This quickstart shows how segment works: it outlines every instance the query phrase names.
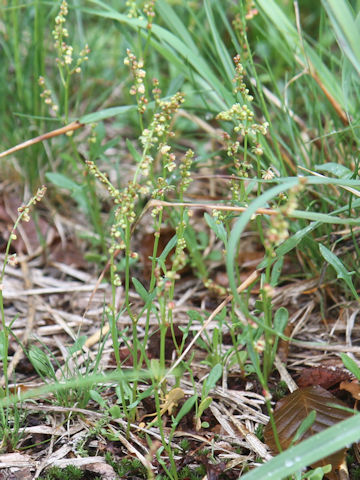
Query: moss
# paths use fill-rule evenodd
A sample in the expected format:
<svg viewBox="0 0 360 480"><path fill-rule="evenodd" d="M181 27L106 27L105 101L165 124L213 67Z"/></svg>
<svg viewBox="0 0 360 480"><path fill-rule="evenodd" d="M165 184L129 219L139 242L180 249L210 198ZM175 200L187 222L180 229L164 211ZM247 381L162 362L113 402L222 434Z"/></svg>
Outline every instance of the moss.
<svg viewBox="0 0 360 480"><path fill-rule="evenodd" d="M89 476L82 470L77 467L70 465L63 469L56 467L52 467L47 470L45 476L39 477L39 480L82 480L89 479ZM100 478L94 476L92 480L100 480Z"/></svg>
<svg viewBox="0 0 360 480"><path fill-rule="evenodd" d="M147 479L147 472L145 467L141 463L138 459L126 458L121 459L117 461L108 453L105 455L105 459L108 464L112 466L117 475L121 478L131 478L130 474L131 475L135 475L139 478Z"/></svg>

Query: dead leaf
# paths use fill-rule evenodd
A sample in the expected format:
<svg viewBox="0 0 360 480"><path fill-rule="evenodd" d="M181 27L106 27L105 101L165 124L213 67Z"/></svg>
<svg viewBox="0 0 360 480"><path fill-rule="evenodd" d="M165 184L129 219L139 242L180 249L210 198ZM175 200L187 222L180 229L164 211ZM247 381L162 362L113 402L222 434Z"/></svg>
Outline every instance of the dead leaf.
<svg viewBox="0 0 360 480"><path fill-rule="evenodd" d="M67 241L65 246L59 241L53 243L56 243L51 250L50 258L52 262L58 262L72 267L78 269L85 269L87 265L86 261L84 259L84 253L81 249L77 242L76 238L73 238Z"/></svg>
<svg viewBox="0 0 360 480"><path fill-rule="evenodd" d="M316 411L316 418L314 422L297 443L353 415L346 411L327 405L330 403L346 406L329 392L320 386L310 386L305 388L300 388L285 397L279 402L274 414L274 419L281 447L285 450L290 447L293 438L302 422L312 411ZM323 466L331 463L333 470L338 468L342 462L345 455L346 450L345 448L320 461L315 463L312 467ZM264 431L264 437L267 444L272 452L278 453L272 429L269 422ZM329 478L335 478L330 475Z"/></svg>
<svg viewBox="0 0 360 480"><path fill-rule="evenodd" d="M281 338L280 337L278 345L277 354L282 362L286 364L288 356L289 348L289 341ZM294 327L289 322L285 327L283 334L287 336L287 337L291 337L292 332Z"/></svg>
<svg viewBox="0 0 360 480"><path fill-rule="evenodd" d="M27 467L19 470L13 471L10 470L12 469L5 469L0 472L0 480L33 480L34 476L32 471L31 468Z"/></svg>
<svg viewBox="0 0 360 480"><path fill-rule="evenodd" d="M340 390L345 390L351 393L351 394L355 400L360 400L360 385L358 380L356 379L355 379L350 382L348 381L344 381L340 383Z"/></svg>
<svg viewBox="0 0 360 480"><path fill-rule="evenodd" d="M140 256L143 266L143 272L144 276L148 281L150 278L152 265L152 261L150 258L153 254L155 235L154 233L144 233L141 240L140 245ZM157 251L157 256L161 255L166 246L176 233L174 229L168 228L164 228L160 230L160 234ZM174 252L174 248L167 257L165 262L167 269L171 264L171 256Z"/></svg>
<svg viewBox="0 0 360 480"><path fill-rule="evenodd" d="M36 466L35 460L32 459L29 455L25 454L21 454L16 452L17 453L13 453L5 454L0 455L0 468L19 467L29 467L29 465Z"/></svg>
<svg viewBox="0 0 360 480"><path fill-rule="evenodd" d="M318 385L325 389L328 389L333 386L343 381L348 380L351 378L350 374L344 370L339 368L323 367L315 367L313 368L303 369L299 377L296 382L299 387L306 387L314 385Z"/></svg>

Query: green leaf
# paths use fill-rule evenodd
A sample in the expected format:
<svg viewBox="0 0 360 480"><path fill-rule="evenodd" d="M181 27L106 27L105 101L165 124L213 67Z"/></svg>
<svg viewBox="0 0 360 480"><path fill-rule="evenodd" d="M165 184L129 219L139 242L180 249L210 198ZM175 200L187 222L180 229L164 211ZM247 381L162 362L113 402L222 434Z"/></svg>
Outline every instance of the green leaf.
<svg viewBox="0 0 360 480"><path fill-rule="evenodd" d="M209 407L212 402L213 399L210 397L206 397L206 398L202 400L199 406L197 414L197 418L200 418L204 411Z"/></svg>
<svg viewBox="0 0 360 480"><path fill-rule="evenodd" d="M287 324L289 315L288 310L284 307L280 307L276 312L274 318L274 330L277 332L282 333L284 330Z"/></svg>
<svg viewBox="0 0 360 480"><path fill-rule="evenodd" d="M8 339L7 341L6 331L2 330L0 332L0 358L3 359L4 357L4 355L8 355L7 348Z"/></svg>
<svg viewBox="0 0 360 480"><path fill-rule="evenodd" d="M216 237L222 241L226 248L227 242L227 233L223 223L217 223L216 219L212 216L205 212L204 216L205 220L210 228L215 233Z"/></svg>
<svg viewBox="0 0 360 480"><path fill-rule="evenodd" d="M92 399L93 400L99 404L102 408L106 408L106 403L99 393L96 391L92 389L89 392L90 396Z"/></svg>
<svg viewBox="0 0 360 480"><path fill-rule="evenodd" d="M271 199L275 197L280 193L288 190L299 184L300 179L296 177L290 177L286 178L282 178L280 184L273 187L266 191L251 202L246 211L242 213L232 229L228 243L226 264L230 287L235 300L241 304L241 300L237 291L237 287L234 268L234 264L238 242L247 224L255 213L257 209L266 206ZM351 225L352 224L360 224L360 219L351 219L341 218L330 215L323 214L315 212L305 212L296 210L292 212L292 217L313 220L325 223L334 223ZM306 184L311 185L333 185L357 187L359 188L360 184L359 180L337 179L331 179L324 177L306 177ZM276 252L279 256L287 253L278 249ZM264 267L264 261L259 265Z"/></svg>
<svg viewBox="0 0 360 480"><path fill-rule="evenodd" d="M188 78L190 82L193 82L201 88L209 92L218 109L223 109L232 104L233 98L231 91L225 87L223 83L212 70L205 59L199 54L197 48L195 51L177 36L167 29L159 26L154 23L151 30L152 36L150 43L155 48L169 61L171 56L171 63L175 63L178 69ZM132 28L138 31L142 30L144 35L148 36L147 21L143 19L133 18L129 18L127 15L121 14L101 0L89 0L89 2L96 5L102 9L95 9L81 8L83 12L115 20ZM152 40L155 37L157 41Z"/></svg>
<svg viewBox="0 0 360 480"><path fill-rule="evenodd" d="M313 424L315 422L316 416L316 411L312 410L309 414L301 423L292 440L292 443L295 444L305 433Z"/></svg>
<svg viewBox="0 0 360 480"><path fill-rule="evenodd" d="M149 293L138 279L134 277L132 277L132 281L135 289L145 304L146 303L147 303L149 299Z"/></svg>
<svg viewBox="0 0 360 480"><path fill-rule="evenodd" d="M237 291L237 286L234 268L234 263L236 255L238 242L247 224L255 213L257 209L263 207L273 198L282 192L297 185L299 180L296 178L292 178L284 181L281 185L277 185L271 188L255 199L248 207L245 212L242 213L232 229L229 239L227 251L226 266L229 280L229 284L233 295L238 304L242 302Z"/></svg>
<svg viewBox="0 0 360 480"><path fill-rule="evenodd" d="M360 225L360 219L344 218L337 217L333 215L319 213L317 212L304 211L294 210L291 215L294 218L312 220L319 221L323 223L335 224L346 225Z"/></svg>
<svg viewBox="0 0 360 480"><path fill-rule="evenodd" d="M330 162L327 163L322 165L315 165L315 170L317 171L321 171L328 172L334 175L339 178L350 178L353 174L353 172L348 168L338 163Z"/></svg>
<svg viewBox="0 0 360 480"><path fill-rule="evenodd" d="M109 408L109 412L112 417L112 418L117 419L117 418L121 418L122 414L122 413L121 409L119 405L114 405Z"/></svg>
<svg viewBox="0 0 360 480"><path fill-rule="evenodd" d="M360 414L357 414L307 439L296 446L290 448L272 459L263 465L240 477L239 480L257 480L261 479L272 480L281 480L322 459L360 439Z"/></svg>
<svg viewBox="0 0 360 480"><path fill-rule="evenodd" d="M88 338L84 335L79 337L78 337L73 345L68 348L68 351L70 355L72 355L76 352L81 351L87 339Z"/></svg>
<svg viewBox="0 0 360 480"><path fill-rule="evenodd" d="M359 297L353 284L351 277L352 273L348 272L339 258L332 252L327 248L324 245L320 244L319 247L320 252L323 257L335 270L337 274L337 278L343 279L353 294L355 298L359 301Z"/></svg>
<svg viewBox="0 0 360 480"><path fill-rule="evenodd" d="M281 334L283 334L283 333L288 322L288 316L289 318L288 310L284 307L280 307L276 312L274 318L274 330L275 330L277 334L274 339L273 342L271 360L271 364L273 364L277 352L279 339Z"/></svg>
<svg viewBox="0 0 360 480"><path fill-rule="evenodd" d="M171 251L176 245L177 243L177 236L175 233L174 235L169 241L159 257L158 258L159 262L164 262Z"/></svg>
<svg viewBox="0 0 360 480"><path fill-rule="evenodd" d="M280 257L274 264L272 268L271 275L270 285L273 287L276 287L278 283L281 273L283 266L284 258L285 257L281 256Z"/></svg>
<svg viewBox="0 0 360 480"><path fill-rule="evenodd" d="M174 422L176 426L184 416L191 411L194 405L197 400L197 395L194 395L186 400L184 404L183 404L176 417Z"/></svg>
<svg viewBox="0 0 360 480"><path fill-rule="evenodd" d="M46 177L49 181L55 185L60 188L63 188L70 191L71 192L76 192L82 189L82 186L77 183L73 180L66 176L60 173L52 172L48 172L50 173L46 173Z"/></svg>
<svg viewBox="0 0 360 480"><path fill-rule="evenodd" d="M360 369L356 362L350 357L347 355L343 353L341 353L341 358L345 367L356 377L359 382L360 380Z"/></svg>
<svg viewBox="0 0 360 480"><path fill-rule="evenodd" d="M168 1L158 0L156 2L156 10L164 21L164 24L171 28L172 31L194 52L199 53L198 49L191 36L188 28L181 20L174 9L171 6Z"/></svg>
<svg viewBox="0 0 360 480"><path fill-rule="evenodd" d="M77 183L73 180L66 176L60 173L54 172L49 172L44 175L49 181L59 188L62 188L69 191L71 195L81 207L85 210L87 209L88 203L86 195L85 186Z"/></svg>
<svg viewBox="0 0 360 480"><path fill-rule="evenodd" d="M320 80L332 97L336 99L340 103L342 107L345 107L345 103L339 83L336 78L328 68L326 64L323 60L307 42L304 38L299 36L298 32L295 26L284 13L280 7L278 2L274 0L256 0L256 4L268 18L268 19L283 37L289 49L301 59L302 66L308 65L310 59L312 66Z"/></svg>
<svg viewBox="0 0 360 480"><path fill-rule="evenodd" d="M332 471L332 466L330 465L325 465L327 466L319 467L311 471L306 473L306 480L322 480L324 477L324 475Z"/></svg>
<svg viewBox="0 0 360 480"><path fill-rule="evenodd" d="M218 364L213 367L205 381L203 386L202 393L202 398L207 397L211 389L212 390L216 385L217 381L221 378L222 374L222 365Z"/></svg>
<svg viewBox="0 0 360 480"><path fill-rule="evenodd" d="M84 115L84 116L80 117L79 122L84 124L95 123L108 118L124 114L137 109L137 105L128 105L124 106L121 106L108 108L103 110Z"/></svg>
<svg viewBox="0 0 360 480"><path fill-rule="evenodd" d="M34 368L41 377L47 377L53 379L55 378L55 372L51 362L49 358L39 347L35 346L31 346L28 354L30 362L31 362Z"/></svg>

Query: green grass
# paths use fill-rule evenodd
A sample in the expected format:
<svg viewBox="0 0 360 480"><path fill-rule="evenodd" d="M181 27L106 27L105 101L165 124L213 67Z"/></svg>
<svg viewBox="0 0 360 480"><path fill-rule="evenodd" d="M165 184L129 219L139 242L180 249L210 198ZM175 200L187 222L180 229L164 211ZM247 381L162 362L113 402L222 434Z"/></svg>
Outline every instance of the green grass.
<svg viewBox="0 0 360 480"><path fill-rule="evenodd" d="M73 206L74 220L81 216L91 225L93 236L87 236L88 256L100 272L106 266L113 299L104 306L103 323L108 324L116 366L115 372L100 374L101 346L95 360L87 360L85 372L68 367L82 350L85 339L80 334L62 366L47 345L23 346L44 386L21 395L24 400L53 392L56 405L84 408L99 404L107 420L100 433L112 439L110 424L116 418L125 422L128 436L144 399L153 398L161 446L154 458L160 473L174 480L181 478L171 444L180 425L190 414L198 427L213 401L213 390L225 371L236 367L244 377L255 373L263 391L268 393L274 359L290 315L287 308L273 306L273 290L289 281L283 265L289 257L302 264L296 278L336 282L336 296L349 307L357 306L360 271L354 259L358 258L359 196L359 95L360 45L358 30L360 2L343 0L301 3L298 17L290 1L256 0L257 15L246 19L249 2L156 0L154 18L151 11L143 12L144 2L130 2L138 9L129 17L129 8L114 1L75 0L57 16L57 45L52 34L60 4L37 0L28 4L14 0L0 8L0 19L6 31L0 40L4 58L0 66L0 114L2 121L1 151L77 120L85 125L71 136L57 136L1 159L0 172L33 193L42 183L48 186L47 200L56 210L59 196ZM174 307L182 273L187 266L220 305L224 292L231 295L216 313L217 327L209 334L206 329L210 312L188 311L189 321L179 342L174 327L177 322ZM281 479L294 474L330 452L330 432L323 432L319 446L304 442L295 447L298 461L290 463L293 453L286 452L243 477ZM17 399L9 392L8 358L12 319L5 318L2 293L0 289L2 321L1 346L5 384L0 411L1 428L7 441L1 446L15 448L18 427L7 426ZM180 388L183 376L189 378L195 389L172 419L169 429L161 423L163 401L172 389L165 343L170 336L175 344L177 368L170 370L175 387ZM245 232L254 232L264 253L251 284L238 292L242 274L237 260ZM200 322L205 334L197 341L206 351L207 377L199 383L192 369L192 359L185 358L186 339L192 341L191 323ZM145 223L155 233L147 281L140 277L138 232ZM207 176L221 178L214 202L202 197L198 174L206 168ZM339 448L359 439L358 430L351 428L345 436L345 423L336 427ZM150 327L153 317L158 325L159 357L150 359L146 349L153 334ZM211 264L216 260L226 271L229 289L215 282ZM199 229L194 221L192 202L208 207ZM165 225L175 232L164 250L160 249L159 235ZM131 369L126 371L119 347L124 344L130 349ZM107 382L114 387L115 396L108 400L103 394ZM223 330L228 330L233 345L224 349ZM127 317L130 328L123 332L119 327L119 317ZM251 286L259 290L255 306L251 303ZM132 295L135 291L143 304L135 308ZM117 290L123 286L123 304L118 305ZM268 413L272 417L271 401L265 394ZM143 336L139 336L139 323L145 318ZM209 251L216 240L219 252ZM54 365L62 374L56 378ZM322 479L322 471L313 476Z"/></svg>

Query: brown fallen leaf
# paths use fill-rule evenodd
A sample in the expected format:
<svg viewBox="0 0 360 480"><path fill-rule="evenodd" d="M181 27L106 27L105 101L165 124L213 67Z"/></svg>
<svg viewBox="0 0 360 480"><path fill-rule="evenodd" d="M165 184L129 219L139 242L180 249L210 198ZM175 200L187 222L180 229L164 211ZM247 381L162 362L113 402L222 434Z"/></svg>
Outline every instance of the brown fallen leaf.
<svg viewBox="0 0 360 480"><path fill-rule="evenodd" d="M351 374L340 368L326 367L315 367L313 368L303 369L299 377L296 382L299 387L306 387L314 385L318 385L325 389L328 389L333 386L343 381L351 379Z"/></svg>
<svg viewBox="0 0 360 480"><path fill-rule="evenodd" d="M356 379L355 379L351 381L344 381L340 383L340 390L345 390L351 393L351 394L355 400L360 400L360 385L358 380Z"/></svg>
<svg viewBox="0 0 360 480"><path fill-rule="evenodd" d="M318 386L310 386L305 388L299 388L292 393L281 399L274 413L274 419L281 447L284 451L291 446L294 437L303 420L314 410L317 414L314 422L297 443L353 415L347 411L330 406L328 404L336 404L340 406L346 406L333 395L322 387ZM312 467L324 466L330 463L333 471L328 474L328 478L335 479L334 470L338 469L344 458L346 450L345 448L312 465ZM278 453L273 431L269 422L264 431L264 437L267 444L272 452Z"/></svg>

